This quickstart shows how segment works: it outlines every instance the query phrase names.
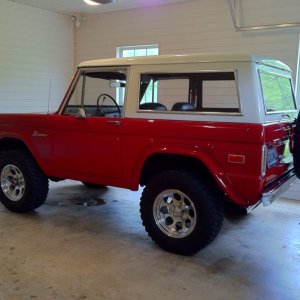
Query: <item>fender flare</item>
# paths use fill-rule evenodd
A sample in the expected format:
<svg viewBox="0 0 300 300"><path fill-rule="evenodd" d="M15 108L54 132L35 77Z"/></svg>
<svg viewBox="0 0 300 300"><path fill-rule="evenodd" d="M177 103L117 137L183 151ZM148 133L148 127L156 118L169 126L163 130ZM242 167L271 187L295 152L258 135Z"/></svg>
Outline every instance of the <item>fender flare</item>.
<svg viewBox="0 0 300 300"><path fill-rule="evenodd" d="M187 157L191 157L196 159L206 167L219 186L223 191L231 199L236 203L245 203L245 201L241 195L237 192L234 186L227 176L218 163L211 154L211 147L212 147L209 143L203 147L194 146L170 145L166 147L158 146L154 146L146 148L140 155L136 161L133 169L132 176L131 187L134 191L137 189L145 162L152 156L159 154L172 155L177 155Z"/></svg>
<svg viewBox="0 0 300 300"><path fill-rule="evenodd" d="M40 168L43 172L45 174L46 174L45 169L46 171L45 165L44 167L43 161L40 157L38 152L34 145L27 136L20 134L20 132L15 131L13 132L6 132L0 136L0 146L1 144L1 142L5 139L12 139L17 140L21 142L25 145L29 152ZM1 151L1 146L0 148Z"/></svg>

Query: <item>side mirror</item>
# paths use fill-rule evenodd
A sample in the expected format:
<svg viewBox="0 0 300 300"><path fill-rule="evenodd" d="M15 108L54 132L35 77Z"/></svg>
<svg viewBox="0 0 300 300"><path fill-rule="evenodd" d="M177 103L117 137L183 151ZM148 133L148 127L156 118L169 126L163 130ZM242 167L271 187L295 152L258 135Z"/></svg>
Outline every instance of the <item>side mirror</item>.
<svg viewBox="0 0 300 300"><path fill-rule="evenodd" d="M125 87L126 85L126 83L125 82L117 81L110 81L109 86L111 88L118 88Z"/></svg>
<svg viewBox="0 0 300 300"><path fill-rule="evenodd" d="M84 108L80 107L78 110L77 118L81 119L85 119L86 118L86 114Z"/></svg>

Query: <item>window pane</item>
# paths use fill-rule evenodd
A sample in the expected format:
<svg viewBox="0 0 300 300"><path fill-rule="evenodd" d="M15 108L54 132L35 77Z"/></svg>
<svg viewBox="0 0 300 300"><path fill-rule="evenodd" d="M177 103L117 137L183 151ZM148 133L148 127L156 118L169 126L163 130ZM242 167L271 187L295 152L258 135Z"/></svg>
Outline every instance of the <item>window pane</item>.
<svg viewBox="0 0 300 300"><path fill-rule="evenodd" d="M140 103L146 103L153 102L157 102L157 88L158 84L156 81L154 84L152 79L148 86L146 90L145 94L142 99Z"/></svg>
<svg viewBox="0 0 300 300"><path fill-rule="evenodd" d="M136 50L135 51L135 56L146 56L147 54L147 50L145 49L138 49Z"/></svg>
<svg viewBox="0 0 300 300"><path fill-rule="evenodd" d="M290 79L285 77L280 76L276 74L273 74L260 72L260 78L262 86L263 96L267 112L284 111L295 110L296 108L292 88Z"/></svg>
<svg viewBox="0 0 300 300"><path fill-rule="evenodd" d="M145 105L139 106L143 110L162 110L176 112L182 111L194 113L197 112L205 112L240 113L240 106L234 72L206 72L204 73L167 73L141 74L140 91L140 104L148 103L152 105ZM156 93L157 97L152 96Z"/></svg>
<svg viewBox="0 0 300 300"><path fill-rule="evenodd" d="M124 57L143 56L158 55L159 53L159 48L152 45L149 45L149 47L147 46L132 46L118 47L117 50L117 57Z"/></svg>
<svg viewBox="0 0 300 300"><path fill-rule="evenodd" d="M116 69L106 72L94 71L82 73L74 88L67 104L64 109L63 114L68 114L77 115L79 107L83 108L87 116L108 117L119 117L121 108L117 107L115 103L116 92L116 88L125 89L120 87L126 85L126 70L114 70Z"/></svg>
<svg viewBox="0 0 300 300"><path fill-rule="evenodd" d="M135 56L135 50L123 50L122 53L121 57L131 57Z"/></svg>
<svg viewBox="0 0 300 300"><path fill-rule="evenodd" d="M149 48L151 49L147 49L147 54L145 55L149 56L154 55L158 55L158 48L151 48L153 49Z"/></svg>
<svg viewBox="0 0 300 300"><path fill-rule="evenodd" d="M189 78L179 79L175 78L167 80L164 79L159 81L158 86L159 84L158 95L158 102L162 103L166 106L168 110L171 110L176 102L188 102L189 100Z"/></svg>
<svg viewBox="0 0 300 300"><path fill-rule="evenodd" d="M235 81L233 80L215 80L209 81L203 81L203 108L238 108L239 106L238 96Z"/></svg>

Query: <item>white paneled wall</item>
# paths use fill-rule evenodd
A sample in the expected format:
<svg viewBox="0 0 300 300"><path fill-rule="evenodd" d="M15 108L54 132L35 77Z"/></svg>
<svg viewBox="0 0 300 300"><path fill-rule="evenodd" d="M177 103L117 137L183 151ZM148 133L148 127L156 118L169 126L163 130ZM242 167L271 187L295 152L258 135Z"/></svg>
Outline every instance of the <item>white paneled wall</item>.
<svg viewBox="0 0 300 300"><path fill-rule="evenodd" d="M74 50L73 25L70 17L31 7L4 0L0 0L0 112L44 112L56 110L63 96L70 81L74 68Z"/></svg>
<svg viewBox="0 0 300 300"><path fill-rule="evenodd" d="M160 54L186 53L197 52L252 52L273 56L284 61L296 71L299 32L299 28L272 30L267 30L256 32L235 32L228 5L227 0L196 0L177 4L101 14L88 16L86 21L77 31L77 62L88 59L115 57L115 47L121 46L159 43L160 49ZM300 1L290 0L268 0L268 17L267 21L262 15L261 10L266 14L266 4L261 8L262 1L256 0L241 0L241 5L238 6L239 19L244 24L259 25L264 21L270 24L281 22L294 22L296 17L300 20ZM249 10L249 16L244 12L243 7ZM274 6L274 14L271 13Z"/></svg>

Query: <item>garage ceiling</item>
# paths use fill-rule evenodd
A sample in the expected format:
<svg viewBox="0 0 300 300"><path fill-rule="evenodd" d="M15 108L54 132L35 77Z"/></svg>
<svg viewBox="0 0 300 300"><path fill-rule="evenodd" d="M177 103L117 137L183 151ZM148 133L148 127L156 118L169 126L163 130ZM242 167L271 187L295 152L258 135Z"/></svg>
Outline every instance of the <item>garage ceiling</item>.
<svg viewBox="0 0 300 300"><path fill-rule="evenodd" d="M83 13L83 14L107 12L111 11L131 9L153 6L158 5L163 5L172 3L178 3L192 1L190 0L119 0L119 2L102 5L96 6L90 6L85 3L81 0L26 0L10 0L10 1L22 4L24 4L44 9L64 14L72 15L74 13Z"/></svg>

